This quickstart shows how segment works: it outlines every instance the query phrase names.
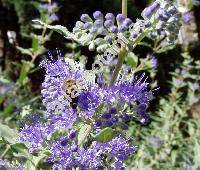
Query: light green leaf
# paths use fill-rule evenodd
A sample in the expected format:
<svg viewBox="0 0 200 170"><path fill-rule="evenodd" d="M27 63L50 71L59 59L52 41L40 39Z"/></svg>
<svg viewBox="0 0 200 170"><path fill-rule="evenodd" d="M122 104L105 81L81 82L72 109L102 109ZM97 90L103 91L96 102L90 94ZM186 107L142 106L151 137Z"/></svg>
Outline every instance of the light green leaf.
<svg viewBox="0 0 200 170"><path fill-rule="evenodd" d="M18 81L20 85L24 85L25 84L27 79L27 75L31 68L35 67L34 66L32 63L24 60L22 60L22 64L20 72L20 75Z"/></svg>
<svg viewBox="0 0 200 170"><path fill-rule="evenodd" d="M115 132L112 128L108 127L102 130L101 131L101 132L94 137L95 139L96 140L105 143L103 142L108 142L109 141L114 137L116 137L116 133L117 135L116 130Z"/></svg>
<svg viewBox="0 0 200 170"><path fill-rule="evenodd" d="M23 54L30 55L28 56L33 56L31 47L30 49L25 49L21 47L17 46L16 48Z"/></svg>
<svg viewBox="0 0 200 170"><path fill-rule="evenodd" d="M126 58L127 62L127 64L131 66L132 68L136 68L136 67L138 63L138 58L133 52L129 52Z"/></svg>
<svg viewBox="0 0 200 170"><path fill-rule="evenodd" d="M9 117L12 112L13 112L14 106L13 105L9 105L6 107L5 108L2 113L2 116L5 118Z"/></svg>
<svg viewBox="0 0 200 170"><path fill-rule="evenodd" d="M32 39L32 47L33 53L36 53L38 51L39 47L39 41L37 37L35 36L33 36Z"/></svg>
<svg viewBox="0 0 200 170"><path fill-rule="evenodd" d="M83 144L86 140L91 131L91 125L85 124L84 126L83 124L79 131L78 136L78 144L79 146Z"/></svg>
<svg viewBox="0 0 200 170"><path fill-rule="evenodd" d="M70 39L74 39L74 37L77 41L79 40L75 38L74 34L68 31L66 27L60 25L56 25L54 26L46 24L43 22L39 20L34 20L32 21L36 24L38 24L53 30L59 33L65 37L65 38Z"/></svg>
<svg viewBox="0 0 200 170"><path fill-rule="evenodd" d="M0 138L2 138L8 142L12 144L16 143L18 135L17 132L13 129L12 129L6 125L0 124Z"/></svg>

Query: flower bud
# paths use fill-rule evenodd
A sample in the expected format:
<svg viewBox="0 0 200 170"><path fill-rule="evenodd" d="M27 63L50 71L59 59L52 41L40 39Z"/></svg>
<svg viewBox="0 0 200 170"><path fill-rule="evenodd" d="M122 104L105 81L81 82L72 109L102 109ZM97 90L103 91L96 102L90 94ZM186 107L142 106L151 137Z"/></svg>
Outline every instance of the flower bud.
<svg viewBox="0 0 200 170"><path fill-rule="evenodd" d="M103 14L99 11L97 11L93 13L93 17L96 19L101 19L102 21L103 17Z"/></svg>
<svg viewBox="0 0 200 170"><path fill-rule="evenodd" d="M127 18L122 14L118 14L116 18L117 22L122 23L123 23L123 21Z"/></svg>
<svg viewBox="0 0 200 170"><path fill-rule="evenodd" d="M112 33L117 33L118 31L118 30L117 26L113 26L108 30Z"/></svg>
<svg viewBox="0 0 200 170"><path fill-rule="evenodd" d="M123 120L123 121L127 122L130 121L130 116L125 113L122 113L122 116L121 116Z"/></svg>
<svg viewBox="0 0 200 170"><path fill-rule="evenodd" d="M126 18L123 23L124 24L128 27L134 22L129 18Z"/></svg>
<svg viewBox="0 0 200 170"><path fill-rule="evenodd" d="M116 114L117 113L117 109L115 107L111 107L113 108L110 108L109 113L112 114Z"/></svg>
<svg viewBox="0 0 200 170"><path fill-rule="evenodd" d="M95 20L94 25L94 26L98 28L103 26L103 22L100 20Z"/></svg>
<svg viewBox="0 0 200 170"><path fill-rule="evenodd" d="M100 127L102 124L101 120L97 119L95 122L95 126Z"/></svg>
<svg viewBox="0 0 200 170"><path fill-rule="evenodd" d="M71 130L69 134L69 138L71 138L72 139L76 137L76 132L73 130Z"/></svg>
<svg viewBox="0 0 200 170"><path fill-rule="evenodd" d="M102 124L107 127L111 127L113 124L112 120L109 119L107 120Z"/></svg>
<svg viewBox="0 0 200 170"><path fill-rule="evenodd" d="M109 113L103 113L101 117L105 119L107 119L111 118L111 114Z"/></svg>
<svg viewBox="0 0 200 170"><path fill-rule="evenodd" d="M99 28L97 32L102 35L105 35L106 34L106 30L102 27L103 28Z"/></svg>
<svg viewBox="0 0 200 170"><path fill-rule="evenodd" d="M61 139L61 144L62 146L66 146L68 142L68 138L66 136L62 141Z"/></svg>
<svg viewBox="0 0 200 170"><path fill-rule="evenodd" d="M82 14L80 19L82 20L80 21L87 22L93 22L93 21L88 14Z"/></svg>
<svg viewBox="0 0 200 170"><path fill-rule="evenodd" d="M112 121L115 125L116 124L120 121L119 120L118 116L114 116L112 119Z"/></svg>
<svg viewBox="0 0 200 170"><path fill-rule="evenodd" d="M106 20L104 23L105 28L106 27L110 27L114 25L113 21L111 20Z"/></svg>
<svg viewBox="0 0 200 170"><path fill-rule="evenodd" d="M118 26L118 32L123 32L127 30L129 28L127 26L123 24L123 25Z"/></svg>
<svg viewBox="0 0 200 170"><path fill-rule="evenodd" d="M158 10L157 9L161 6L160 5L158 2L154 2L150 7L152 11Z"/></svg>
<svg viewBox="0 0 200 170"><path fill-rule="evenodd" d="M104 37L104 40L109 43L112 42L112 38L113 40L112 36L108 35Z"/></svg>
<svg viewBox="0 0 200 170"><path fill-rule="evenodd" d="M96 33L97 32L97 28L93 27L89 29L89 32L92 33Z"/></svg>
<svg viewBox="0 0 200 170"><path fill-rule="evenodd" d="M105 17L107 20L111 20L114 21L115 20L115 16L111 13L107 13Z"/></svg>
<svg viewBox="0 0 200 170"><path fill-rule="evenodd" d="M128 128L129 127L125 124L122 124L121 127L123 130L127 130Z"/></svg>
<svg viewBox="0 0 200 170"><path fill-rule="evenodd" d="M90 29L92 27L92 23L90 22L86 22L83 26L84 29Z"/></svg>
<svg viewBox="0 0 200 170"><path fill-rule="evenodd" d="M80 22L82 21L77 21L75 27L81 29L83 28L84 23Z"/></svg>
<svg viewBox="0 0 200 170"><path fill-rule="evenodd" d="M91 42L89 46L89 51L95 51L95 43L93 42Z"/></svg>
<svg viewBox="0 0 200 170"><path fill-rule="evenodd" d="M78 150L78 146L75 144L74 143L71 147L72 152L76 152Z"/></svg>
<svg viewBox="0 0 200 170"><path fill-rule="evenodd" d="M151 9L151 8L148 7L146 8L142 11L142 16L145 17L150 18L151 17L153 13Z"/></svg>

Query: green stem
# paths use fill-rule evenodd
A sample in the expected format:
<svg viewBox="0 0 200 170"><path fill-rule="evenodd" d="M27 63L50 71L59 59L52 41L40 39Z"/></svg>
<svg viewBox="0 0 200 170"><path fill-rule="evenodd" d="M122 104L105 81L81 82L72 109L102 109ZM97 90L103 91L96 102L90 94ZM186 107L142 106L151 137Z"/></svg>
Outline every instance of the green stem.
<svg viewBox="0 0 200 170"><path fill-rule="evenodd" d="M127 0L122 0L122 13L126 18L127 16Z"/></svg>
<svg viewBox="0 0 200 170"><path fill-rule="evenodd" d="M118 55L118 62L115 69L112 77L110 83L110 87L114 84L117 78L122 66L126 56L128 53L125 47L121 47L121 50L119 54ZM126 18L127 16L127 0L122 0L122 13Z"/></svg>
<svg viewBox="0 0 200 170"><path fill-rule="evenodd" d="M118 56L118 61L115 69L111 80L110 83L110 87L114 84L117 78L122 66L124 61L127 54L127 53L126 49L123 48L120 52Z"/></svg>
<svg viewBox="0 0 200 170"><path fill-rule="evenodd" d="M10 145L6 144L6 147L4 151L1 156L1 159L3 159L9 150L10 149Z"/></svg>

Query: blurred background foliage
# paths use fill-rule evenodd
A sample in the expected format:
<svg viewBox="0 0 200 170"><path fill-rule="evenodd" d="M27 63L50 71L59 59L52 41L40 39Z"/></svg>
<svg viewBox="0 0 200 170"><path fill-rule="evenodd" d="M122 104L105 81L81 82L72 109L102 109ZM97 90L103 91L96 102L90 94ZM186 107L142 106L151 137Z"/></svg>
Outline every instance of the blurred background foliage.
<svg viewBox="0 0 200 170"><path fill-rule="evenodd" d="M151 123L144 127L138 124L129 124L129 134L133 136L136 144L138 144L138 150L127 163L131 169L200 169L200 91L199 87L200 81L200 43L199 39L200 35L200 9L198 0L189 0L186 4L179 4L177 0L176 3L184 6L183 13L188 11L191 12L192 18L187 24L195 24L194 30L182 30L184 34L189 34L195 37L190 39L180 37L179 45L167 46L162 46L162 43L157 41L151 41L147 39L136 48L133 54L126 59L126 64L132 67L137 66L136 70L138 74L145 71L149 76L149 81L154 82L153 87L161 87L155 93L155 98L149 110L152 118ZM53 12L58 16L59 20L48 20L44 16L48 14L48 11L44 11L39 8L39 4L49 3L47 0L0 0L0 123L9 125L11 128L18 129L21 127L20 119L31 113L42 111L40 91L40 87L44 77L44 71L39 68L39 64L42 59L47 57L47 49L56 54L56 48L59 48L64 56L71 57L84 61L89 70L94 59L94 54L84 47L80 47L78 44L68 41L58 34L45 29L36 27L32 22L33 19L42 19L50 24L57 24L62 25L71 30L82 13L92 14L96 10L100 10L104 13L111 12L115 14L119 13L121 9L121 0L58 0L51 3L55 2L59 5ZM128 16L134 20L139 17L141 12L152 0L128 0ZM10 159L9 152L4 155L6 146L3 142L0 146L1 158Z"/></svg>

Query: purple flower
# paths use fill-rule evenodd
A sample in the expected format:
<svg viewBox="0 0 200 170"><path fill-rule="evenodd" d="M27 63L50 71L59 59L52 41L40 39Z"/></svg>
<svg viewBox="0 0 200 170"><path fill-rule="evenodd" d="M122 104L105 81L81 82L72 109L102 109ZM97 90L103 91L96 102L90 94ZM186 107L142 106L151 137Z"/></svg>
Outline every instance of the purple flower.
<svg viewBox="0 0 200 170"><path fill-rule="evenodd" d="M64 62L64 59L60 58L59 60L55 61L44 60L41 64L41 66L45 68L47 73L46 72L44 83L43 81L42 86L43 88L41 92L43 97L43 103L45 106L49 114L54 113L58 114L60 113L64 113L66 109L67 108L71 108L71 104L73 103L72 99L74 99L80 95L81 91L88 88L89 84L95 80L91 80L91 74L86 71L83 70L83 65L82 67L79 63L75 63L72 59L66 59Z"/></svg>
<svg viewBox="0 0 200 170"><path fill-rule="evenodd" d="M61 165L61 167L66 168L66 167L71 168L72 168L73 164L73 160L72 157L73 159L72 152L70 146L71 145L63 146L62 146L60 141L55 142L51 148L51 157L50 155L49 160L51 160L51 162L56 162L58 163L57 167Z"/></svg>
<svg viewBox="0 0 200 170"><path fill-rule="evenodd" d="M155 56L152 56L151 60L151 64L154 69L156 69L158 65L158 62Z"/></svg>
<svg viewBox="0 0 200 170"><path fill-rule="evenodd" d="M30 153L35 152L43 147L42 146L42 145L44 141L43 135L44 131L43 127L38 123L39 124L34 124L29 126L25 126L22 130L19 135L19 142L28 142L27 146L29 150Z"/></svg>
<svg viewBox="0 0 200 170"><path fill-rule="evenodd" d="M190 11L186 12L185 11L182 15L182 19L185 24L189 24L192 18L192 15Z"/></svg>
<svg viewBox="0 0 200 170"><path fill-rule="evenodd" d="M100 104L102 102L103 96L99 87L90 87L87 92L85 92L81 93L79 97L78 98L78 103L81 109L89 111L95 110Z"/></svg>
<svg viewBox="0 0 200 170"><path fill-rule="evenodd" d="M52 21L58 21L59 19L57 15L53 13L54 14L46 14L46 19Z"/></svg>
<svg viewBox="0 0 200 170"><path fill-rule="evenodd" d="M83 169L96 169L100 168L100 167L102 163L102 162L99 155L98 154L98 150L94 147L95 148L88 149L84 149L78 150L78 151L80 166Z"/></svg>

